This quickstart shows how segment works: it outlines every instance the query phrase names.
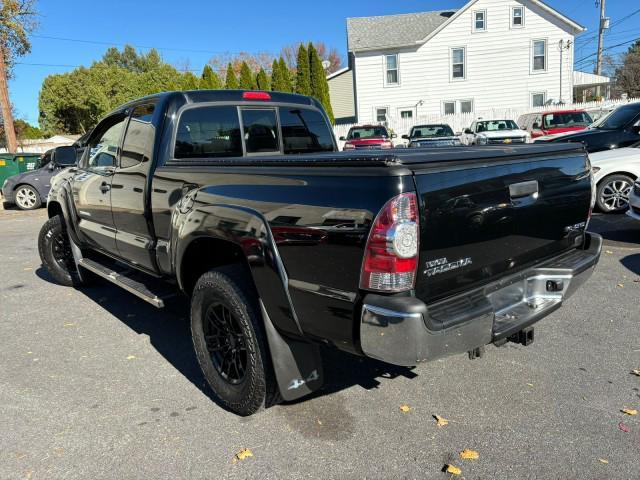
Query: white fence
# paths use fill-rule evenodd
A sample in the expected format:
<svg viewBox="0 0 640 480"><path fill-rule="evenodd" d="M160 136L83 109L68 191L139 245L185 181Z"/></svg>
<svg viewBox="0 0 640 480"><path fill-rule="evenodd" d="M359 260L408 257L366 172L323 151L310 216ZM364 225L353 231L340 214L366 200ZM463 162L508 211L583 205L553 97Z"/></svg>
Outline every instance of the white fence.
<svg viewBox="0 0 640 480"><path fill-rule="evenodd" d="M618 105L633 102L640 101L640 97L631 99L567 104L520 109L514 108L496 108L488 110L470 113L449 115L435 114L419 116L414 119L402 119L394 117L387 117L386 125L397 134L395 144L404 144L407 140L400 139L402 135L408 134L412 126L420 124L435 124L442 123L450 125L454 132L460 133L470 126L472 122L480 117L487 119L510 119L517 121L519 116L528 113L541 111L575 109L594 110L607 110ZM355 124L344 124L334 126L334 132L337 139L347 134L349 129ZM341 150L344 142L338 141Z"/></svg>

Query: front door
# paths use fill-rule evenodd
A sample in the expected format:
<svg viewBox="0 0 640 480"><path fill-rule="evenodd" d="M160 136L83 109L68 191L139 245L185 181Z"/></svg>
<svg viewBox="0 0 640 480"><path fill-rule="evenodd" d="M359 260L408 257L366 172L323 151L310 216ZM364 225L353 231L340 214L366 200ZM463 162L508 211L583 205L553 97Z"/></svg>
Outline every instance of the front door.
<svg viewBox="0 0 640 480"><path fill-rule="evenodd" d="M78 170L73 181L73 191L74 201L79 220L79 227L83 240L95 247L116 254L116 230L111 209L111 186L113 174L118 163L122 135L127 116L123 113L109 117L96 127L89 140Z"/></svg>

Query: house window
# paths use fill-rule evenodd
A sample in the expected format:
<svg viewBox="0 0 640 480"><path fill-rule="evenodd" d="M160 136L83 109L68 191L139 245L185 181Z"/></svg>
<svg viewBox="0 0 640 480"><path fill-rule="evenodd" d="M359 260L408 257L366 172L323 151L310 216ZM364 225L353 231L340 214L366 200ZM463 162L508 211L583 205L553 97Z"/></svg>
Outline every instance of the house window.
<svg viewBox="0 0 640 480"><path fill-rule="evenodd" d="M512 7L512 27L515 28L523 27L524 25L524 7Z"/></svg>
<svg viewBox="0 0 640 480"><path fill-rule="evenodd" d="M451 48L451 61L452 65L451 70L452 79L465 79L465 48Z"/></svg>
<svg viewBox="0 0 640 480"><path fill-rule="evenodd" d="M444 115L452 115L456 113L456 105L455 101L447 101L443 102L443 109Z"/></svg>
<svg viewBox="0 0 640 480"><path fill-rule="evenodd" d="M376 110L376 121L379 123L384 123L387 121L387 117L388 109L387 107L377 107Z"/></svg>
<svg viewBox="0 0 640 480"><path fill-rule="evenodd" d="M536 92L531 94L531 103L532 107L537 107L544 106L546 101L546 93L542 92Z"/></svg>
<svg viewBox="0 0 640 480"><path fill-rule="evenodd" d="M399 80L398 57L396 53L392 55L385 55L386 71L386 75L385 77L386 85L399 85Z"/></svg>
<svg viewBox="0 0 640 480"><path fill-rule="evenodd" d="M534 72L546 70L546 40L533 40L533 70Z"/></svg>
<svg viewBox="0 0 640 480"><path fill-rule="evenodd" d="M413 110L401 110L400 113L400 118L403 119L412 119L413 117Z"/></svg>
<svg viewBox="0 0 640 480"><path fill-rule="evenodd" d="M460 100L460 113L472 113L473 111L473 101L471 100Z"/></svg>
<svg viewBox="0 0 640 480"><path fill-rule="evenodd" d="M473 22L474 20L473 30L477 32L486 31L486 10L473 11Z"/></svg>

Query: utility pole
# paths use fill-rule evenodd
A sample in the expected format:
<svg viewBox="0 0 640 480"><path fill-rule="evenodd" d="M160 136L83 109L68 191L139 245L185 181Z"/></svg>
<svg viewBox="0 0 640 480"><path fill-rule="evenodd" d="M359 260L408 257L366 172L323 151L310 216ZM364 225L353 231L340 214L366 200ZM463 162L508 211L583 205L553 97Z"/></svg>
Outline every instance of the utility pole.
<svg viewBox="0 0 640 480"><path fill-rule="evenodd" d="M7 149L9 153L15 153L17 150L17 142L8 90L7 73L7 69L4 46L3 42L0 42L0 108L2 115L5 136L7 145Z"/></svg>
<svg viewBox="0 0 640 480"><path fill-rule="evenodd" d="M602 67L602 58L604 39L604 32L607 27L608 22L605 16L605 6L606 0L596 0L596 5L600 4L600 15L599 32L598 41L597 60L595 72L597 75L601 75Z"/></svg>

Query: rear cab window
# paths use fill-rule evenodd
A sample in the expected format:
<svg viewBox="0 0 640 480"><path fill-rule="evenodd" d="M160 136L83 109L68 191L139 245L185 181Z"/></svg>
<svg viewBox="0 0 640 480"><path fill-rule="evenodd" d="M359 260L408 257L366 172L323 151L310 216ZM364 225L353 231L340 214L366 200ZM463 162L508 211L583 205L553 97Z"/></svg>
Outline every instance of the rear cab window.
<svg viewBox="0 0 640 480"><path fill-rule="evenodd" d="M183 111L179 119L174 148L174 159L199 158L216 158L286 154L299 154L335 151L333 134L324 116L317 110L303 107L275 106L255 106L251 105L229 106L204 105L189 107Z"/></svg>

